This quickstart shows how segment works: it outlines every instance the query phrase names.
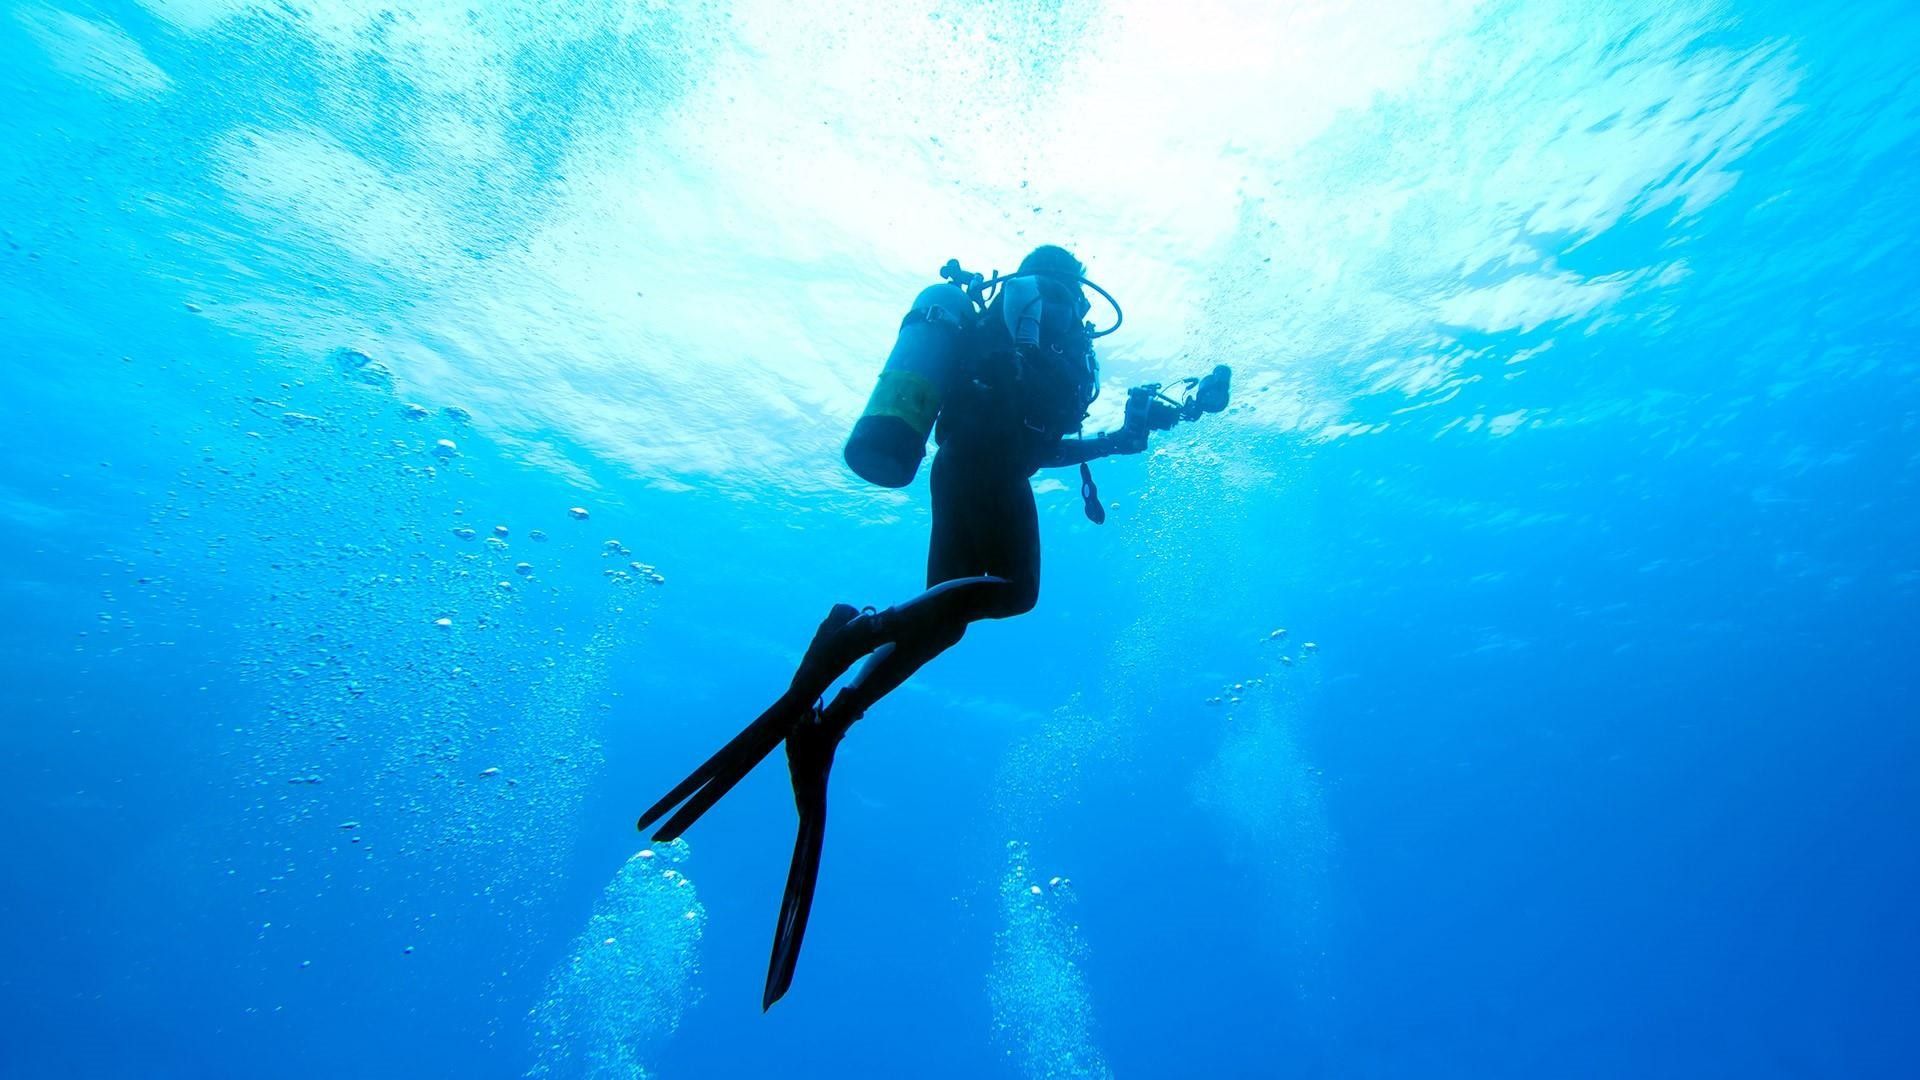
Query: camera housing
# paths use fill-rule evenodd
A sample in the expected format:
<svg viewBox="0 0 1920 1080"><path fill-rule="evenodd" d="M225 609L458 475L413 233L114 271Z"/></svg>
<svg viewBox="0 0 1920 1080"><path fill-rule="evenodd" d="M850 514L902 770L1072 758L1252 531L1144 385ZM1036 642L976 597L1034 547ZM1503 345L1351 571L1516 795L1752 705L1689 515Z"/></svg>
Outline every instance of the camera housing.
<svg viewBox="0 0 1920 1080"><path fill-rule="evenodd" d="M1222 412L1230 404L1231 370L1227 365L1217 365L1209 375L1181 380L1189 390L1182 400L1176 401L1165 394L1161 383L1146 384L1129 389L1121 432L1130 448L1144 448L1149 431L1172 429L1178 422L1196 420L1201 414Z"/></svg>

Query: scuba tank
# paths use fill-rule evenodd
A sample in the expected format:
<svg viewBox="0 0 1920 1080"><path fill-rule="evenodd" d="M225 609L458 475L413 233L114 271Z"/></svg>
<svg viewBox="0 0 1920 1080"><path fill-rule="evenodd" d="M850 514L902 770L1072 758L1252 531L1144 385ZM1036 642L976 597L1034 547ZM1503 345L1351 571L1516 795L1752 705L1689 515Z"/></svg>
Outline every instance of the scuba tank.
<svg viewBox="0 0 1920 1080"><path fill-rule="evenodd" d="M960 286L943 283L922 290L904 321L864 412L854 426L844 451L845 461L856 474L876 485L891 488L905 487L912 481L925 454L926 442L963 357L967 332L975 322L975 306Z"/></svg>
<svg viewBox="0 0 1920 1080"><path fill-rule="evenodd" d="M863 413L852 430L842 455L851 469L862 478L882 487L901 488L911 483L925 455L926 442L948 396L977 373L973 369L982 320L999 289L1000 310L1016 362L1015 379L1028 367L1028 377L1045 384L1039 396L1057 405L1026 418L1028 428L1058 436L1076 428L1097 387L1091 341L1117 330L1122 316L1110 294L1082 277L1027 270L989 278L963 270L954 259L939 271L947 283L923 289L902 322L897 339ZM1116 322L1103 331L1081 321L1089 308L1077 285L1098 291L1113 307Z"/></svg>

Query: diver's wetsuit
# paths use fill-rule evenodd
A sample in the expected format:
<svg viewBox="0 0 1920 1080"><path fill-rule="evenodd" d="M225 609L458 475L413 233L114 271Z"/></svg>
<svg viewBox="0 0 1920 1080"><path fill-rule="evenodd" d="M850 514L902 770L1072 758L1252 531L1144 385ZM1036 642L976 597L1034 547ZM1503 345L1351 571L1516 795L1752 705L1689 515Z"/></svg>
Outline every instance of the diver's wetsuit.
<svg viewBox="0 0 1920 1080"><path fill-rule="evenodd" d="M926 592L891 608L859 614L851 605L835 605L816 633L787 691L764 713L640 817L641 830L672 812L653 837L661 842L675 839L784 740L799 823L762 1003L769 1008L790 986L814 895L827 817L827 782L837 746L847 729L873 704L958 641L974 620L1018 616L1034 608L1040 583L1040 541L1031 478L1039 468L1077 465L1097 457L1145 449L1145 430L1067 439L1058 430L1077 426L1094 387L1090 346L1083 382L1066 384L1063 398L1061 378L1074 376L1073 365L1017 350L998 309L990 308L966 342L974 358L945 389L930 478L933 509ZM814 703L863 656L867 661L823 710ZM1085 314L1084 297L1072 324Z"/></svg>

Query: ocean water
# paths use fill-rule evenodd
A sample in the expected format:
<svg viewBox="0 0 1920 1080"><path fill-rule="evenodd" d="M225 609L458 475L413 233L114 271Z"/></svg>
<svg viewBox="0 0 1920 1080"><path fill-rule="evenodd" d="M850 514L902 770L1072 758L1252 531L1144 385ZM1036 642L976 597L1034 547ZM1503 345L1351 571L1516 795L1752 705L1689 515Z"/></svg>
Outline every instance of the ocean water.
<svg viewBox="0 0 1920 1080"><path fill-rule="evenodd" d="M0 701L0 1073L10 1077L1899 1077L1920 1073L1920 745L1920 316L1914 208L1920 205L1920 8L1901 2L838 3L465 0L9 0L0 21ZM1038 242L1067 244L1125 307L1091 423L1110 427L1128 386L1235 365L1235 406L1096 467L1110 520L1086 522L1071 471L1036 478L1046 555L1041 606L1026 618L982 625L856 726L840 753L821 888L793 992L763 1016L758 997L794 823L783 767L768 763L676 845L648 845L632 818L775 697L830 603L892 604L919 588L929 518L924 477L897 494L862 485L838 457L908 303L947 258L1003 270Z"/></svg>

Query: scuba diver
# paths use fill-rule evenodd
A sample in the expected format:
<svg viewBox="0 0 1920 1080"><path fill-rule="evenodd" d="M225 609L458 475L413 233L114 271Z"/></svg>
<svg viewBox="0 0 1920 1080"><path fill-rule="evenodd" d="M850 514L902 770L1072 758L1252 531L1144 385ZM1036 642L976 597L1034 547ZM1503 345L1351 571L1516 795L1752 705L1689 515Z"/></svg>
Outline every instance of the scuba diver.
<svg viewBox="0 0 1920 1080"><path fill-rule="evenodd" d="M1031 477L1041 468L1080 466L1085 512L1098 524L1106 517L1087 464L1093 458L1144 451L1149 433L1227 407L1231 372L1224 364L1205 377L1183 380L1184 399L1173 399L1157 384L1132 389L1120 429L1085 437L1080 429L1100 386L1093 341L1117 329L1123 316L1110 294L1084 277L1084 267L1065 249L1047 244L1028 254L1015 273L984 278L948 261L939 284L922 290L901 325L896 344L843 453L847 463L859 476L882 487L904 488L917 473L930 429L937 447L931 469L932 527L925 593L883 610L837 604L822 621L784 695L640 818L641 831L679 807L654 834L655 841L673 841L784 741L799 824L763 997L763 1010L781 998L791 983L815 888L824 837L828 777L840 739L868 709L935 657L960 641L971 622L1024 615L1036 604L1040 581L1040 537ZM1096 290L1113 308L1115 323L1101 331L1085 319L1092 307L1082 286ZM867 662L824 707L821 697L863 657Z"/></svg>

